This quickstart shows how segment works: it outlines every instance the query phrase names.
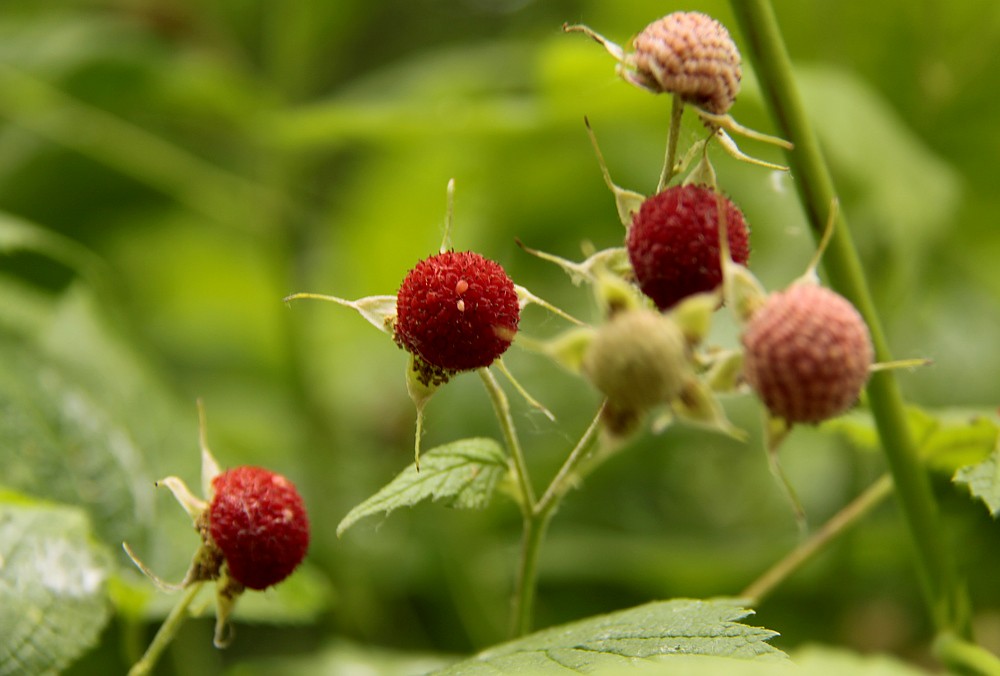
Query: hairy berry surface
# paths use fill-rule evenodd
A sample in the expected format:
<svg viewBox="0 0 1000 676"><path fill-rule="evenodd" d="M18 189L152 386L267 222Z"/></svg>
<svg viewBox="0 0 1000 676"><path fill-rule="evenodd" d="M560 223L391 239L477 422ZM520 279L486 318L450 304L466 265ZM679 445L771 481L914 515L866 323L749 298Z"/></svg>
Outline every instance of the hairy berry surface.
<svg viewBox="0 0 1000 676"><path fill-rule="evenodd" d="M672 92L684 101L714 114L724 114L732 105L739 91L741 79L741 56L726 28L716 20L700 12L674 12L650 24L633 41L634 53L631 57L636 70L632 77L636 84L656 92Z"/></svg>
<svg viewBox="0 0 1000 676"><path fill-rule="evenodd" d="M710 188L694 185L682 185L668 188L644 201L639 211L634 217L626 238L626 245L636 279L641 289L662 310L669 309L688 296L714 290L722 281L719 241L719 223L720 203L725 217L731 257L737 263L745 265L749 257L749 233L743 214L730 200Z"/></svg>
<svg viewBox="0 0 1000 676"><path fill-rule="evenodd" d="M792 423L817 423L843 413L856 402L868 378L873 352L869 331L861 316L848 301L831 290L811 284L797 284L785 291L772 294L763 306L753 314L742 339L745 348L744 369L745 378L772 415Z"/></svg>
<svg viewBox="0 0 1000 676"><path fill-rule="evenodd" d="M406 276L397 294L397 314L394 337L402 347L434 367L451 372L465 371L488 366L510 346L518 327L520 310L514 283L499 264L473 252L444 252L420 261Z"/></svg>
<svg viewBox="0 0 1000 676"><path fill-rule="evenodd" d="M283 476L258 467L242 466L225 471L213 479L214 496L209 507L209 525L212 539L224 556L231 576L247 588L260 590L278 583L291 574L305 556L309 542L309 524L303 501L293 484Z"/></svg>

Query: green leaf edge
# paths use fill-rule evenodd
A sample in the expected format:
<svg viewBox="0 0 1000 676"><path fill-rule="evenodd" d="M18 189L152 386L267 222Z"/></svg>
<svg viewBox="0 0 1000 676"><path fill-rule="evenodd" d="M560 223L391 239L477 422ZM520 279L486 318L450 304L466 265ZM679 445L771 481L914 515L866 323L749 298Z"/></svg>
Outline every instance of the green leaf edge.
<svg viewBox="0 0 1000 676"><path fill-rule="evenodd" d="M412 506L429 498L436 502L442 501L448 506L461 509L481 509L487 505L502 476L508 469L507 459L500 444L491 438L473 437L438 446L421 454L420 469L413 462L379 491L352 509L337 526L338 537L359 520L380 513L387 515L399 508ZM457 489L452 489L447 477L458 472L471 473L467 480L459 482ZM467 494L467 490L476 483L483 484L474 495ZM485 473L481 470L492 467L494 471ZM466 461L455 464L455 458Z"/></svg>

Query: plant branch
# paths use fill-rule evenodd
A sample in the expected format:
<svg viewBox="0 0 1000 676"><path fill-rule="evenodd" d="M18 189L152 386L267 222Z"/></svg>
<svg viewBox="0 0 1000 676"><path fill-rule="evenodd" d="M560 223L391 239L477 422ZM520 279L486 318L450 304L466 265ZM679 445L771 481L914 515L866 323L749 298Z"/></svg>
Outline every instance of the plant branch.
<svg viewBox="0 0 1000 676"><path fill-rule="evenodd" d="M893 374L887 370L873 373L867 388L870 405L894 483L899 504L915 547L917 566L931 615L938 631L952 631L964 636L968 634L968 605L966 591L958 579L950 552L946 545L929 479L919 460L915 442L908 426L902 396ZM762 88L762 93L772 112L783 136L795 145L788 153L789 164L814 233L819 236L836 193L816 135L805 112L794 78L790 60L770 0L731 0L733 11L739 23ZM883 362L892 360L842 209L836 220L836 230L825 256L825 267L831 286L855 305L869 326L877 359Z"/></svg>
<svg viewBox="0 0 1000 676"><path fill-rule="evenodd" d="M540 500L534 504L530 514L524 516L524 526L515 592L512 600L511 629L512 636L521 636L531 632L537 586L537 574L541 545L549 524L557 506L573 484L573 478L582 460L587 454L596 438L603 406L602 405L587 428L554 477Z"/></svg>
<svg viewBox="0 0 1000 676"><path fill-rule="evenodd" d="M830 542L867 514L892 493L892 478L888 475L883 475L857 497L836 514L821 527L743 590L739 596L747 600L756 607L763 600L780 584L826 546Z"/></svg>
<svg viewBox="0 0 1000 676"><path fill-rule="evenodd" d="M509 400L489 368L478 369L490 398L510 455L518 486L520 490L520 503L522 514L526 519L531 518L536 502L536 498L531 483L526 461L519 440L510 409Z"/></svg>
<svg viewBox="0 0 1000 676"><path fill-rule="evenodd" d="M188 616L188 609L202 587L203 582L196 582L189 586L160 627L142 658L132 666L127 676L142 676L151 673L163 652L171 643L177 632Z"/></svg>

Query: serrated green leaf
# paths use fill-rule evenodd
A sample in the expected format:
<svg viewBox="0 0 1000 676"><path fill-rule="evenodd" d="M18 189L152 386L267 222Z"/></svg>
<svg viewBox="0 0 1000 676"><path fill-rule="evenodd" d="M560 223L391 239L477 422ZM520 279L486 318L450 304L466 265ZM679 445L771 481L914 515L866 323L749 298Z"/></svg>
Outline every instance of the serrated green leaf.
<svg viewBox="0 0 1000 676"><path fill-rule="evenodd" d="M448 506L457 508L478 509L487 506L498 483L508 468L502 447L494 440L486 438L471 438L436 447L422 454L419 471L412 464L374 495L350 511L339 524L337 530L338 537L361 518L381 513L387 514L399 508L411 506L427 499L441 501Z"/></svg>
<svg viewBox="0 0 1000 676"><path fill-rule="evenodd" d="M0 495L0 646L0 674L55 674L67 666L94 644L111 614L105 585L110 565L108 553L93 543L86 514L79 509L20 500L9 500Z"/></svg>
<svg viewBox="0 0 1000 676"><path fill-rule="evenodd" d="M957 483L966 484L972 496L980 499L985 503L994 518L1000 516L1000 449L997 449L984 461L974 465L969 465L961 468L955 473L953 480Z"/></svg>
<svg viewBox="0 0 1000 676"><path fill-rule="evenodd" d="M777 633L737 622L753 613L735 599L699 600L676 599L653 603L544 630L486 651L471 659L436 672L437 676L474 676L505 673L544 674L588 673L631 666L638 661L659 659L672 655L702 655L748 659L766 657L782 657L783 653L766 643Z"/></svg>

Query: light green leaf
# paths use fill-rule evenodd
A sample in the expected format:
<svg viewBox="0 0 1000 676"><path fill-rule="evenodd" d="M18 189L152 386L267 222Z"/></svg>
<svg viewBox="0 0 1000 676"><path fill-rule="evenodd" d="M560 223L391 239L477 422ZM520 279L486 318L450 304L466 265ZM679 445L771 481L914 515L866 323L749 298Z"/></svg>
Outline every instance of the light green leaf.
<svg viewBox="0 0 1000 676"><path fill-rule="evenodd" d="M496 441L486 438L471 438L436 447L422 454L419 471L412 464L374 495L350 511L337 527L338 536L360 519L379 513L387 514L401 507L411 506L429 498L452 507L479 509L487 505L499 481L509 469L503 450Z"/></svg>
<svg viewBox="0 0 1000 676"><path fill-rule="evenodd" d="M795 672L804 676L841 676L846 673L855 676L916 676L929 673L887 655L861 655L844 649L815 645L811 645L796 650L792 657L793 662L799 667Z"/></svg>
<svg viewBox="0 0 1000 676"><path fill-rule="evenodd" d="M109 617L110 609L105 587L111 560L105 551L94 544L86 516L81 510L29 501L0 493L0 645L0 674L56 674L71 663L95 643Z"/></svg>
<svg viewBox="0 0 1000 676"><path fill-rule="evenodd" d="M952 474L960 467L979 462L987 457L996 444L999 427L986 411L966 410L926 410L911 406L907 410L907 419L921 456L931 469ZM879 443L873 420L867 411L855 411L823 424L823 428L840 433L857 446L870 450L878 450Z"/></svg>
<svg viewBox="0 0 1000 676"><path fill-rule="evenodd" d="M637 661L661 659L671 655L704 655L748 659L764 657L778 658L784 655L766 642L777 633L737 622L753 612L742 607L739 601L734 599L702 600L675 599L653 603L544 630L486 651L473 658L435 673L439 676L472 676L508 673L543 674L587 673L633 666ZM611 670L598 673L617 673Z"/></svg>
<svg viewBox="0 0 1000 676"><path fill-rule="evenodd" d="M972 496L978 498L984 502L994 517L1000 516L1000 449L997 449L984 461L974 465L968 465L959 469L955 474L953 480L957 483L963 483L967 485Z"/></svg>

